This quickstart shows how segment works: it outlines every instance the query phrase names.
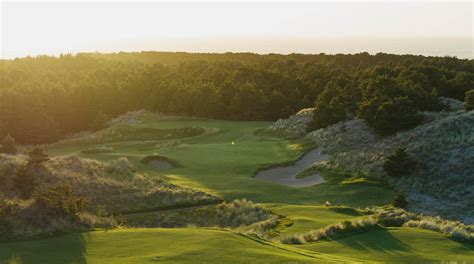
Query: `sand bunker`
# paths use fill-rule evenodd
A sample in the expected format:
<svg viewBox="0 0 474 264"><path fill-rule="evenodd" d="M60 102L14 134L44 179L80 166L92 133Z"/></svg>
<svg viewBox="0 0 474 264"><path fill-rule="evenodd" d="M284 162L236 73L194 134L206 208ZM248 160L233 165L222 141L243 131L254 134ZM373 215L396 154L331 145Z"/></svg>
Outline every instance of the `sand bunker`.
<svg viewBox="0 0 474 264"><path fill-rule="evenodd" d="M175 166L169 162L161 160L152 160L148 162L147 165L154 167L154 168L162 170L169 169L173 168Z"/></svg>
<svg viewBox="0 0 474 264"><path fill-rule="evenodd" d="M302 178L296 178L297 174L313 165L314 163L326 160L328 159L328 155L322 153L322 151L319 147L310 151L292 165L288 166L270 168L270 169L260 171L256 176L257 179L269 181L282 185L293 187L305 187L314 185L319 184L324 182L324 180L319 173L314 174L306 176Z"/></svg>
<svg viewBox="0 0 474 264"><path fill-rule="evenodd" d="M155 155L150 155L143 158L142 158L140 162L147 165L159 170L164 170L174 168L176 167L177 163L167 157L159 155L153 154Z"/></svg>

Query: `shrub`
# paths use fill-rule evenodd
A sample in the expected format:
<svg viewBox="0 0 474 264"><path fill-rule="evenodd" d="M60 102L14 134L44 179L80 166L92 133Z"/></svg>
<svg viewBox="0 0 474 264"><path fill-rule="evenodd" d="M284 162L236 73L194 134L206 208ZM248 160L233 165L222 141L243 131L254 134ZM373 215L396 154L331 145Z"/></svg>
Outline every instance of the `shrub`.
<svg viewBox="0 0 474 264"><path fill-rule="evenodd" d="M417 112L417 110L412 100L407 97L400 97L390 100L380 98L376 98L363 102L359 106L359 116L367 122L377 132L382 135L390 135L402 130L405 130L416 126L421 123L421 117Z"/></svg>
<svg viewBox="0 0 474 264"><path fill-rule="evenodd" d="M86 154L90 154L107 153L113 153L116 151L113 148L104 146L100 146L100 147L95 146L87 149L82 150L81 153Z"/></svg>
<svg viewBox="0 0 474 264"><path fill-rule="evenodd" d="M22 166L17 169L14 179L13 180L13 181L15 189L19 192L21 197L25 198L29 198L35 190L36 187L35 178L32 172L26 166Z"/></svg>
<svg viewBox="0 0 474 264"><path fill-rule="evenodd" d="M464 107L466 111L469 111L474 110L474 89L471 90L466 92L465 97Z"/></svg>
<svg viewBox="0 0 474 264"><path fill-rule="evenodd" d="M308 242L318 241L324 239L336 239L344 237L353 234L357 233L366 232L374 229L381 228L375 219L371 217L350 221L345 221L335 224L330 225L324 228L321 228L317 230L312 230L304 234L295 234L282 237L280 241L286 244L302 244Z"/></svg>
<svg viewBox="0 0 474 264"><path fill-rule="evenodd" d="M2 146L1 151L4 153L8 154L12 154L12 155L17 153L17 149L15 140L11 135L7 135L2 141L1 144Z"/></svg>
<svg viewBox="0 0 474 264"><path fill-rule="evenodd" d="M474 242L474 231L473 226L466 225L460 222L443 220L440 217L422 216L418 219L410 220L403 225L409 227L414 227L431 230L432 231L439 232L454 240L461 241Z"/></svg>
<svg viewBox="0 0 474 264"><path fill-rule="evenodd" d="M408 204L408 202L404 194L400 192L401 193L398 193L396 197L393 199L392 204L394 206L400 208L405 208Z"/></svg>
<svg viewBox="0 0 474 264"><path fill-rule="evenodd" d="M35 204L45 212L51 216L55 217L60 218L64 217L74 219L78 217L80 213L84 211L89 204L89 200L85 198L76 196L75 192L71 186L66 184L62 184L55 187L49 188L48 190L38 193L35 198L36 199Z"/></svg>
<svg viewBox="0 0 474 264"><path fill-rule="evenodd" d="M49 158L47 154L45 154L43 148L38 147L34 147L33 150L28 153L28 165L37 167L42 165L45 162L49 160Z"/></svg>
<svg viewBox="0 0 474 264"><path fill-rule="evenodd" d="M410 156L407 152L405 148L398 148L394 154L388 156L383 165L383 169L386 174L393 177L399 177L405 175L410 174L415 167L416 163Z"/></svg>
<svg viewBox="0 0 474 264"><path fill-rule="evenodd" d="M3 238L9 239L13 232L13 228L15 219L14 218L18 209L17 205L11 202L6 200L3 196L4 195L0 193L0 241Z"/></svg>
<svg viewBox="0 0 474 264"><path fill-rule="evenodd" d="M211 227L236 228L250 225L271 219L272 214L259 205L244 199L242 200L235 200L231 202L224 202L214 206L207 206L190 210L186 210L167 212L160 212L144 215L133 215L125 217L125 224L129 226L138 227L184 227L189 225L203 227ZM274 224L274 220L264 224L264 225L254 229L260 229L266 226Z"/></svg>

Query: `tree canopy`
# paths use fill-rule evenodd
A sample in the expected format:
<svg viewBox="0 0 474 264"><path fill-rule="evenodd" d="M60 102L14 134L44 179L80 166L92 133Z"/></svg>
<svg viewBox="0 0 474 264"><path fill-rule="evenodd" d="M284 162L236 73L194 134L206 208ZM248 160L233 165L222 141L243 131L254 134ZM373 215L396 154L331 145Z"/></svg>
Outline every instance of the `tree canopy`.
<svg viewBox="0 0 474 264"><path fill-rule="evenodd" d="M203 54L150 52L105 54L85 53L55 57L42 56L0 61L0 139L9 134L20 144L35 144L55 141L68 134L91 129L100 129L106 119L132 110L144 109L156 112L221 119L242 120L274 120L287 117L303 108L316 106L317 117L312 127L323 127L352 116L358 115L382 130L393 131L411 126L414 111L438 109L437 96L444 96L464 100L465 92L474 87L474 61L447 57L430 57L407 55L376 54L330 55L321 54L309 55L296 54L284 55L274 54L262 55L247 53ZM388 111L398 111L407 106L411 109L396 120L400 125L390 126L387 122L396 116ZM378 120L370 120L372 116Z"/></svg>

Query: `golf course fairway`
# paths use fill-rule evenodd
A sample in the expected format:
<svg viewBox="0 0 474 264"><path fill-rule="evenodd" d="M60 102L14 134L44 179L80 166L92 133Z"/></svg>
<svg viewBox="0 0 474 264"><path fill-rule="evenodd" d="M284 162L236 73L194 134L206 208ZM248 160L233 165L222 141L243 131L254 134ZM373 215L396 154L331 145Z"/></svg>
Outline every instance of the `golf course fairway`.
<svg viewBox="0 0 474 264"><path fill-rule="evenodd" d="M285 139L254 135L255 130L269 125L269 122L241 122L195 119L179 120L146 120L135 127L162 128L199 127L210 131L201 135L180 139L178 144L168 147L156 147L160 140L102 142L94 145L114 148L114 152L107 153L85 154L80 151L91 146L77 142L65 142L46 146L46 151L50 156L76 154L84 158L105 161L125 157L133 163L136 171L144 173L149 177L162 177L172 183L190 187L218 196L225 200L244 199L251 200L285 219L288 224L279 226L277 231L282 234L298 234L321 228L344 221L359 219L365 216L358 210L366 207L388 205L395 195L394 191L383 182L343 181L355 175L338 172L321 171L324 183L306 187L290 187L254 178L260 169L279 164L290 164L309 150L318 147L306 139ZM445 262L474 263L474 245L452 240L437 232L415 228L385 228L352 235L338 239L321 241L297 245L290 245L242 234L230 229L188 227L184 228L119 228L81 233L73 233L34 240L0 243L0 263L154 263L158 262L181 263L247 263L352 263L393 262L420 263ZM139 162L146 155L162 155L175 161L180 165L167 169L161 169ZM324 206L327 201L332 206Z"/></svg>

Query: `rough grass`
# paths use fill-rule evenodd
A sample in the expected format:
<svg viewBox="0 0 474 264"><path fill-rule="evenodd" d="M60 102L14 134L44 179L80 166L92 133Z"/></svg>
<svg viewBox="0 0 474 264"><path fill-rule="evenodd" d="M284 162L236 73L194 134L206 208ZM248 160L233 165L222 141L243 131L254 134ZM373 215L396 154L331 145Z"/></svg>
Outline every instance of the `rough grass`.
<svg viewBox="0 0 474 264"><path fill-rule="evenodd" d="M90 154L107 153L112 153L116 152L112 147L100 146L94 146L83 150L81 150L81 153L86 154Z"/></svg>
<svg viewBox="0 0 474 264"><path fill-rule="evenodd" d="M438 232L453 240L470 243L474 243L474 226L465 224L455 221L444 220L439 217L434 217L411 213L399 208L391 208L389 209L377 208L365 211L371 215L368 216L344 221L329 225L325 227L303 233L295 234L285 235L280 238L281 242L287 244L302 244L322 240L333 240L360 233L368 232L383 228L392 227L416 227Z"/></svg>
<svg viewBox="0 0 474 264"><path fill-rule="evenodd" d="M19 240L45 237L72 232L80 232L93 230L94 228L101 227L109 228L113 227L117 224L113 218L91 214L87 212L81 211L67 213L63 211L58 212L57 204L49 204L39 203L37 195L32 199L26 200L13 199L13 200L5 198L0 194L0 241Z"/></svg>
<svg viewBox="0 0 474 264"><path fill-rule="evenodd" d="M95 133L91 133L72 138L62 143L72 143L88 145L89 144L95 144L111 142L132 141L144 141L168 140L179 139L201 135L205 133L205 129L197 127L193 127L171 128L165 129L145 127L141 127L126 125L117 125L99 131Z"/></svg>
<svg viewBox="0 0 474 264"><path fill-rule="evenodd" d="M331 166L340 167L352 172L357 172L376 177L380 177L397 188L408 191L412 209L427 213L436 213L470 222L474 221L474 211L468 209L473 207L474 195L474 166L470 166L474 161L474 111L450 113L446 117L441 117L410 130L402 132L388 138L380 138L368 128L362 120L352 120L339 123L329 127L312 132L308 136L313 139L329 153ZM382 167L384 159L400 147L404 147L411 156L416 159L418 165L411 175L395 178L384 175Z"/></svg>
<svg viewBox="0 0 474 264"><path fill-rule="evenodd" d="M102 162L95 160L81 158L75 155L53 157L44 167L35 170L35 185L38 190L45 189L60 183L69 184L75 188L78 195L91 199L92 211L105 211L109 213L140 211L186 205L194 205L219 200L219 198L203 192L169 183L159 177L150 177L145 174L136 172L128 159L124 158ZM25 156L18 156L0 155L0 181L3 183L0 188L9 198L17 195L13 186L13 178L18 168L26 163Z"/></svg>
<svg viewBox="0 0 474 264"><path fill-rule="evenodd" d="M371 178L381 178L395 188L404 190L409 194L410 208L424 213L441 214L446 217L460 219L467 222L474 222L474 210L469 210L474 204L474 166L470 166L474 161L474 112L468 112L464 111L462 102L452 99L440 97L440 103L445 106L442 112L423 112L423 124L413 129L400 132L395 135L387 137L380 137L362 120L356 119L340 122L334 125L309 133L307 137L316 141L317 145L324 148L330 156L330 167L342 168L352 173L360 173ZM284 138L289 136L298 137L304 136L305 128L311 119L312 113L311 109L305 109L286 119L279 120L270 126L258 130L257 135L272 136ZM398 148L406 148L411 156L416 158L417 168L410 176L395 178L385 175L382 168L383 161ZM307 172L302 172L298 177L304 177Z"/></svg>
<svg viewBox="0 0 474 264"><path fill-rule="evenodd" d="M267 220L273 215L259 205L244 199L242 200L235 200L231 202L224 202L220 204L212 206L207 206L186 210L176 210L150 213L130 215L124 216L123 221L124 225L132 227L185 227L189 226L204 227L236 228L242 226L247 226L259 222Z"/></svg>
<svg viewBox="0 0 474 264"><path fill-rule="evenodd" d="M166 171L162 178L177 184L190 186L203 191L220 195L228 200L246 198L259 202L278 202L284 204L281 210L262 205L268 210L282 215L277 218L271 217L266 220L232 229L240 234L233 233L213 230L202 228L175 228L121 229L104 232L95 232L79 235L79 240L69 240L74 234L51 239L16 243L5 243L0 246L0 260L15 260L26 262L63 263L72 262L111 263L139 263L155 261L184 262L213 262L238 263L254 261L274 263L301 262L309 263L381 261L413 263L457 260L472 262L472 248L470 244L456 242L439 233L418 228L383 228L326 242L320 241L297 245L286 245L259 239L263 237L278 238L281 234L302 233L340 222L364 218L360 211L346 206L312 206L321 205L328 201L334 205L343 204L356 207L388 204L395 194L381 182L371 183L360 180L365 175L326 170L321 172L326 182L320 185L304 188L291 188L253 179L252 175L261 165L293 161L304 152L303 140L294 139L288 140L253 135L253 130L270 125L265 122L239 122L204 120L177 121L144 121L137 126L163 129L185 127L202 127L207 130L216 128L219 132L181 139L178 146L156 150L157 141L123 141L105 145L114 147L117 153L99 153L86 156L106 162L125 156L135 169L134 175L146 174L147 179L156 180L162 177L159 172L139 162L144 155L164 155L180 162L182 167ZM85 148L82 144L67 143L48 146L47 150L50 155L62 155L77 152ZM78 241L82 247L76 247Z"/></svg>

